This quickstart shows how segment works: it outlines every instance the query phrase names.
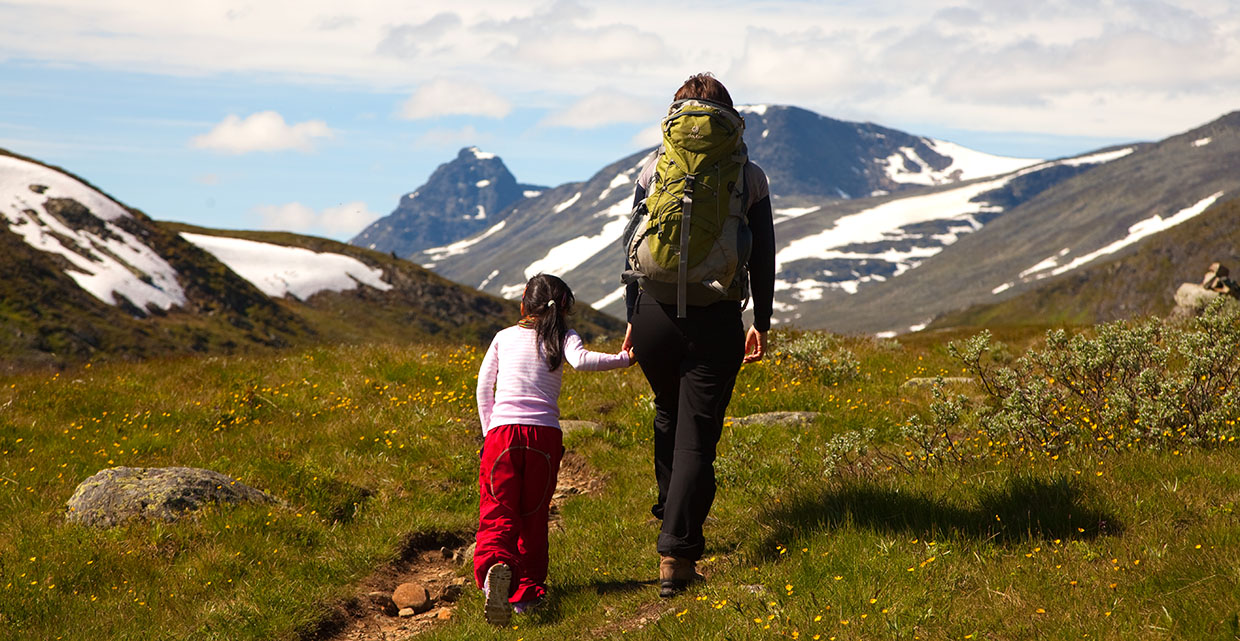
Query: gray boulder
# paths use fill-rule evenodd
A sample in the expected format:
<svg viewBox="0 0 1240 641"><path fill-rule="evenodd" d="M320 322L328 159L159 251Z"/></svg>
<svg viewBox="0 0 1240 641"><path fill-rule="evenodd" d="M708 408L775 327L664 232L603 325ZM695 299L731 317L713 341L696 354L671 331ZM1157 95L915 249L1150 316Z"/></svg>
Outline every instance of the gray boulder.
<svg viewBox="0 0 1240 641"><path fill-rule="evenodd" d="M942 383L943 385L966 384L972 384L975 380L971 377L917 377L915 378L910 378L900 385L901 388L930 388Z"/></svg>
<svg viewBox="0 0 1240 641"><path fill-rule="evenodd" d="M772 412L759 413L741 417L727 417L725 423L730 422L732 426L745 426L757 424L774 425L800 425L812 422L819 414L818 412L802 411L774 411Z"/></svg>
<svg viewBox="0 0 1240 641"><path fill-rule="evenodd" d="M273 504L279 502L269 495L217 472L205 469L181 467L157 468L116 467L103 470L82 482L67 503L67 519L71 522L98 527L109 528L133 518L172 521L209 503L246 503Z"/></svg>
<svg viewBox="0 0 1240 641"><path fill-rule="evenodd" d="M1193 313L1205 308L1211 302L1220 296L1219 292L1212 291L1200 285L1189 283L1182 283L1175 293L1174 298L1178 308L1183 308L1182 313Z"/></svg>

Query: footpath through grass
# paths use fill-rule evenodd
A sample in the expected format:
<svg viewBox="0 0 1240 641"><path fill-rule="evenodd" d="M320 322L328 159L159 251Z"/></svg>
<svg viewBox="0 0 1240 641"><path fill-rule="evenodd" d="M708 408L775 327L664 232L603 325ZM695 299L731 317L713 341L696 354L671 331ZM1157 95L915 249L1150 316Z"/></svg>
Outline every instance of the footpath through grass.
<svg viewBox="0 0 1240 641"><path fill-rule="evenodd" d="M909 416L929 417L934 399L926 388L901 386L908 378L964 375L943 344L924 337L905 343L782 333L769 360L743 368L729 413L738 416L782 409L821 412L810 425L728 427L718 454L719 493L707 529L706 583L671 601L657 598L651 450L649 391L637 368L609 373L566 373L562 417L600 421L603 431L572 433L566 443L606 478L603 490L569 500L551 544L551 598L546 608L497 632L481 621L481 596L470 590L456 618L424 635L428 639L700 638L893 639L1240 639L1240 452L1232 445L1104 452L1082 449L1038 457L979 437L971 418L959 424L973 454L962 462L923 463L905 439ZM473 535L479 438L472 391L481 354L471 347L384 345L313 350L280 356L185 359L10 377L0 383L0 637L16 639L312 639L333 605L356 595L355 583L399 554L412 535ZM205 466L284 499L286 507L216 507L174 523L134 523L108 531L66 524L65 503L79 482L103 468L118 466ZM981 403L983 396L974 384L948 386Z"/></svg>

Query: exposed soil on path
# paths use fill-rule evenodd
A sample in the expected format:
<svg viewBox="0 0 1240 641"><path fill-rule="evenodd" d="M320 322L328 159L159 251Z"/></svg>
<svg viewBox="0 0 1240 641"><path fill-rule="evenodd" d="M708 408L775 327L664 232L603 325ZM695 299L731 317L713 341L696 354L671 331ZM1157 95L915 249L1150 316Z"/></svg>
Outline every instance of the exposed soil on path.
<svg viewBox="0 0 1240 641"><path fill-rule="evenodd" d="M644 604L639 607L636 612L613 619L606 624L590 631L589 638L608 638L641 629L658 621L664 617L675 612L675 607L671 606L665 601L658 601ZM616 613L608 611L609 618Z"/></svg>
<svg viewBox="0 0 1240 641"><path fill-rule="evenodd" d="M316 629L301 636L306 641L397 641L414 636L463 614L458 614L458 601L465 592L476 589L467 567L472 557L472 532L455 533L420 533L409 536L398 560L377 570L358 585L355 597L336 606L333 613ZM582 456L569 451L563 459L551 508L549 528L564 530L560 509L564 502L578 495L599 491L605 482ZM410 616L399 616L387 599L400 584L420 584L426 588L431 600L424 610Z"/></svg>

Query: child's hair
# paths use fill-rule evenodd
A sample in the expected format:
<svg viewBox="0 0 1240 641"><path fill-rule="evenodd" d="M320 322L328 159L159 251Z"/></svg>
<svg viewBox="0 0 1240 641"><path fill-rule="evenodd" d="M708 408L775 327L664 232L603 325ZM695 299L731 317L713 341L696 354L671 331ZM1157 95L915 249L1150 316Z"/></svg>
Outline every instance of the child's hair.
<svg viewBox="0 0 1240 641"><path fill-rule="evenodd" d="M571 290L564 281L555 276L539 273L528 281L523 294L522 303L524 318L532 323L537 335L538 349L551 372L560 367L564 359L564 341L568 331L566 316L570 313L575 300Z"/></svg>

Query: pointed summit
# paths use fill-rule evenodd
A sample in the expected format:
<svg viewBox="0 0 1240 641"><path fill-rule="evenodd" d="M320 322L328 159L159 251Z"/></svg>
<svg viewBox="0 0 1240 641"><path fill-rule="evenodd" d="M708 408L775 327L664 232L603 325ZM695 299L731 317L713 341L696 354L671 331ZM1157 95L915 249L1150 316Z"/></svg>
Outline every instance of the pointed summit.
<svg viewBox="0 0 1240 641"><path fill-rule="evenodd" d="M510 205L526 197L525 192L540 188L519 184L498 156L471 146L460 149L455 159L438 167L424 185L402 197L392 213L370 225L350 242L355 245L395 254L404 257L422 249L447 244L476 233L499 222Z"/></svg>

